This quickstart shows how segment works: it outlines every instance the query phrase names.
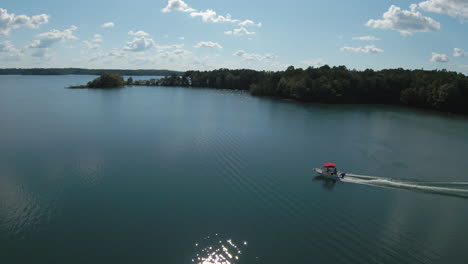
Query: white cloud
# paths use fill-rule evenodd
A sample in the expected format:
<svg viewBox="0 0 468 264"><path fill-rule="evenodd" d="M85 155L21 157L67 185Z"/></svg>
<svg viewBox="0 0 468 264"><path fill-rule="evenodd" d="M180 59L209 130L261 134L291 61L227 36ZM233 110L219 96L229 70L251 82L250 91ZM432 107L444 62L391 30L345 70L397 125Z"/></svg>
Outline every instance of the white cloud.
<svg viewBox="0 0 468 264"><path fill-rule="evenodd" d="M252 26L256 26L260 27L262 23L256 23L250 19L242 20L237 19L233 19L230 14L224 15L218 15L216 11L209 9L202 11L192 8L186 3L182 0L168 0L168 3L166 7L162 9L162 12L167 13L173 11L187 12L190 13L190 16L195 18L200 17L203 22L220 23L235 23L241 26L245 27Z"/></svg>
<svg viewBox="0 0 468 264"><path fill-rule="evenodd" d="M442 62L444 63L449 61L449 59L448 55L444 54L440 54L438 53L432 52L432 55L430 61L433 62Z"/></svg>
<svg viewBox="0 0 468 264"><path fill-rule="evenodd" d="M98 34L94 34L92 41L93 42L98 43L103 42L103 40L102 35Z"/></svg>
<svg viewBox="0 0 468 264"><path fill-rule="evenodd" d="M428 0L418 4L418 7L426 11L431 12L448 15L452 17L459 18L462 22L468 18L468 1L464 0Z"/></svg>
<svg viewBox="0 0 468 264"><path fill-rule="evenodd" d="M100 47L100 45L89 41L83 41L82 43L89 49L96 49Z"/></svg>
<svg viewBox="0 0 468 264"><path fill-rule="evenodd" d="M262 24L260 23L257 24L251 20L247 19L248 20L245 20L239 23L239 26L247 27L250 26L256 26L261 27Z"/></svg>
<svg viewBox="0 0 468 264"><path fill-rule="evenodd" d="M103 28L112 28L116 25L112 22L107 22L103 24L100 26Z"/></svg>
<svg viewBox="0 0 468 264"><path fill-rule="evenodd" d="M188 12L192 12L196 10L190 7L182 0L168 0L168 3L166 7L162 9L162 12L169 13L167 12L175 11Z"/></svg>
<svg viewBox="0 0 468 264"><path fill-rule="evenodd" d="M179 37L179 40L184 40L186 38L184 37Z"/></svg>
<svg viewBox="0 0 468 264"><path fill-rule="evenodd" d="M156 45L156 48L159 50L177 49L180 49L185 45L183 44L174 44L170 45Z"/></svg>
<svg viewBox="0 0 468 264"><path fill-rule="evenodd" d="M342 51L351 52L370 53L379 53L383 52L383 50L379 48L378 48L374 45L366 45L368 46L360 47L362 46L356 47L346 46L339 49Z"/></svg>
<svg viewBox="0 0 468 264"><path fill-rule="evenodd" d="M380 40L380 39L374 36L361 36L359 37L355 37L351 38L354 40L367 41L375 41Z"/></svg>
<svg viewBox="0 0 468 264"><path fill-rule="evenodd" d="M22 55L22 52L14 46L12 42L7 40L6 41L0 42L0 54L9 58L18 57Z"/></svg>
<svg viewBox="0 0 468 264"><path fill-rule="evenodd" d="M69 28L62 31L55 29L52 30L44 33L39 34L36 36L40 39L39 40L35 40L32 44L28 45L27 48L48 48L53 45L53 44L61 41L72 40L77 40L78 38L74 35L73 34L75 30L77 30L76 26L73 25Z"/></svg>
<svg viewBox="0 0 468 264"><path fill-rule="evenodd" d="M237 51L232 55L240 57L246 60L269 61L274 60L278 57L276 55L272 54L259 54L246 52L246 51L241 49Z"/></svg>
<svg viewBox="0 0 468 264"><path fill-rule="evenodd" d="M468 69L468 65L459 65L460 68L464 69Z"/></svg>
<svg viewBox="0 0 468 264"><path fill-rule="evenodd" d="M131 35L139 37L142 37L149 36L149 33L142 31L129 31L128 34Z"/></svg>
<svg viewBox="0 0 468 264"><path fill-rule="evenodd" d="M305 60L301 61L301 63L309 66L315 67L319 67L324 65L323 59L314 59L312 60Z"/></svg>
<svg viewBox="0 0 468 264"><path fill-rule="evenodd" d="M425 32L436 31L440 29L440 23L429 17L425 17L419 12L415 11L415 5L411 6L411 10L403 10L399 7L392 5L383 15L383 19L377 20L372 19L367 22L366 26L373 28L385 29L389 29L394 30L399 32L403 35L411 35L416 32Z"/></svg>
<svg viewBox="0 0 468 264"><path fill-rule="evenodd" d="M190 13L191 18L192 17L201 17L203 21L203 22L222 23L228 22L232 23L236 23L240 22L239 20L231 18L231 15L227 14L226 16L218 15L215 11L211 9L207 9L206 11L194 12Z"/></svg>
<svg viewBox="0 0 468 264"><path fill-rule="evenodd" d="M77 31L77 27L73 25L71 25L70 28L63 30L64 31L56 30L56 29L43 33L36 35L40 38L45 39L59 39L70 40L74 40L78 39L77 37L73 35L73 33L76 29Z"/></svg>
<svg viewBox="0 0 468 264"><path fill-rule="evenodd" d="M136 37L131 41L127 42L123 49L125 51L137 52L141 52L149 49L155 46L156 46L156 44L152 38L140 37Z"/></svg>
<svg viewBox="0 0 468 264"><path fill-rule="evenodd" d="M25 26L31 28L38 28L40 25L48 23L50 15L45 14L35 15L30 17L25 15L16 15L12 13L8 13L7 9L0 8L0 35L8 35L12 29L14 29Z"/></svg>
<svg viewBox="0 0 468 264"><path fill-rule="evenodd" d="M93 39L90 41L82 41L83 44L89 49L97 49L101 46L100 45L99 43L103 42L103 39L101 35L99 34L94 34Z"/></svg>
<svg viewBox="0 0 468 264"><path fill-rule="evenodd" d="M468 53L458 48L454 48L454 51L453 56L456 57L468 57Z"/></svg>
<svg viewBox="0 0 468 264"><path fill-rule="evenodd" d="M165 52L157 54L157 57L173 60L174 59L186 58L192 55L192 52L184 49L176 49L174 50Z"/></svg>
<svg viewBox="0 0 468 264"><path fill-rule="evenodd" d="M246 28L242 27L241 28L235 29L231 31L225 31L224 34L229 35L241 36L246 35L253 35L256 33L254 32L248 31Z"/></svg>
<svg viewBox="0 0 468 264"><path fill-rule="evenodd" d="M7 41L0 42L0 52L14 52L19 50L15 48L11 41L5 40Z"/></svg>
<svg viewBox="0 0 468 264"><path fill-rule="evenodd" d="M208 41L202 41L198 43L193 47L198 48L204 47L209 48L217 48L222 49L222 47L219 43Z"/></svg>

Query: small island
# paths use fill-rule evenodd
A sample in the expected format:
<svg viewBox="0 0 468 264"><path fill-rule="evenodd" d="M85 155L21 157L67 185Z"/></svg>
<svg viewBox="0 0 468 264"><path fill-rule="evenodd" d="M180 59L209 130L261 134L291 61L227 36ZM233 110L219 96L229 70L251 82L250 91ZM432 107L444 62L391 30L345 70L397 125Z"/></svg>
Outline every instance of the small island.
<svg viewBox="0 0 468 264"><path fill-rule="evenodd" d="M119 88L123 87L127 84L126 83L120 74L112 73L103 73L97 78L92 81L89 82L85 85L71 86L67 88L75 89L94 88L104 89L113 88Z"/></svg>

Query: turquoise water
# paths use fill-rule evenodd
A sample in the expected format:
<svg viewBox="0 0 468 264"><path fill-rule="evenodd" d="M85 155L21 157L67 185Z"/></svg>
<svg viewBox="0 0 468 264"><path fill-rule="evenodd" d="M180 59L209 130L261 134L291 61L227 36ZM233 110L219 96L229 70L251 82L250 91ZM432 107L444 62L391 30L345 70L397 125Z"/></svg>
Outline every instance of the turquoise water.
<svg viewBox="0 0 468 264"><path fill-rule="evenodd" d="M111 90L68 90L65 86L85 83L95 76L0 76L0 254L3 263L202 263L221 263L226 259L233 263L468 263L468 171L466 164L468 153L468 118L388 106L362 106L306 105L255 97L242 92L201 89L156 87L133 87ZM315 179L312 169L330 160L351 175L336 184Z"/></svg>

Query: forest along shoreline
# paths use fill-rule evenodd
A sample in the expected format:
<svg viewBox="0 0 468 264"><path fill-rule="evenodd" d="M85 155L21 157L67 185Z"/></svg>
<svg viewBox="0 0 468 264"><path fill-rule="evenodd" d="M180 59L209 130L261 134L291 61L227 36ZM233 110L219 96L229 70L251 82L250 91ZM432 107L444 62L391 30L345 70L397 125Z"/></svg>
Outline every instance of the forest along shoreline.
<svg viewBox="0 0 468 264"><path fill-rule="evenodd" d="M221 69L210 71L188 71L180 75L173 74L160 79L142 80L134 80L130 77L127 81L119 80L115 82L121 87L125 85L142 86L173 86L241 90L249 91L253 95L285 99L303 102L338 104L382 104L401 105L453 113L468 114L468 77L460 73L443 70L421 70L387 69L376 71L369 69L362 71L348 69L344 66L330 67L326 65L318 68L310 67L306 69L289 67L284 71L258 71L246 69L233 70L227 69ZM93 87L79 86L76 88L108 88L110 87ZM99 83L98 78L90 83Z"/></svg>

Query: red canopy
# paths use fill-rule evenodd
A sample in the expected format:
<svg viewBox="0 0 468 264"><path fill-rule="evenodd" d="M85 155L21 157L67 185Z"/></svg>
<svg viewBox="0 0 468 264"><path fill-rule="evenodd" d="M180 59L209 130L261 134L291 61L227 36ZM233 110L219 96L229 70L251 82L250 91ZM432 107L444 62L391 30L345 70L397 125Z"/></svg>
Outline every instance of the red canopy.
<svg viewBox="0 0 468 264"><path fill-rule="evenodd" d="M336 167L336 164L332 163L326 163L322 166L327 167Z"/></svg>

